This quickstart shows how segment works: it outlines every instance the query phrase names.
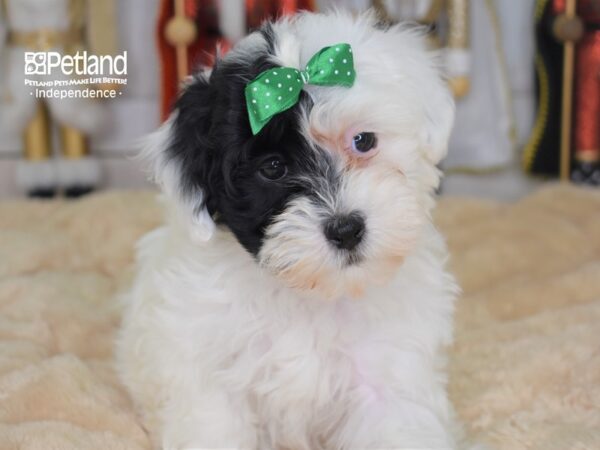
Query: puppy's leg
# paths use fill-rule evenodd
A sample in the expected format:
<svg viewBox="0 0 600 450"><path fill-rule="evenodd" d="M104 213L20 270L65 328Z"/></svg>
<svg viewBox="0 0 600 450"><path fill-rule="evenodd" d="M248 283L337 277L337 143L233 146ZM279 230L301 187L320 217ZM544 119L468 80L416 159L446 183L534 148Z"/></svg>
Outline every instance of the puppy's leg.
<svg viewBox="0 0 600 450"><path fill-rule="evenodd" d="M236 407L227 394L215 390L192 394L188 390L182 389L177 392L172 389L170 398L161 412L162 420L162 437L161 442L163 450L209 450L218 449L253 450L257 448L257 435L244 408L240 404Z"/></svg>
<svg viewBox="0 0 600 450"><path fill-rule="evenodd" d="M415 402L404 399L376 400L368 402L351 413L346 424L341 431L340 439L344 449L361 450L371 449L400 450L456 450L457 446L451 424L437 417L435 413L426 407Z"/></svg>
<svg viewBox="0 0 600 450"><path fill-rule="evenodd" d="M174 335L170 330L151 328L146 325L159 323L156 317L145 315L146 309L138 308L135 315L125 322L118 344L119 372L122 380L129 390L144 419L144 424L150 435L156 449L181 450L221 448L232 449L255 449L256 437L248 407L241 401L231 398L223 391L201 379L198 366L189 362L191 358L172 341L166 344L164 336Z"/></svg>

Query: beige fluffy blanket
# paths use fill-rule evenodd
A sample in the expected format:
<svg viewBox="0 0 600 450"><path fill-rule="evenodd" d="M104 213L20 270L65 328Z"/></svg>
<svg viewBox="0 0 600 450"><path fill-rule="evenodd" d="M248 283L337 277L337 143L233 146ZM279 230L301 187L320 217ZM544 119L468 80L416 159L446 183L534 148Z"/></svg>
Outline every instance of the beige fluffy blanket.
<svg viewBox="0 0 600 450"><path fill-rule="evenodd" d="M450 359L450 394L470 436L499 449L600 450L600 193L552 185L514 205L450 198L442 200L437 212L438 223L447 236L452 255L451 264L465 291L458 305L456 343ZM0 202L0 449L118 449L131 450L148 448L148 440L112 370L112 340L119 321L119 306L112 295L125 288L131 277L133 246L139 236L160 223L160 211L151 193L107 193L76 202Z"/></svg>

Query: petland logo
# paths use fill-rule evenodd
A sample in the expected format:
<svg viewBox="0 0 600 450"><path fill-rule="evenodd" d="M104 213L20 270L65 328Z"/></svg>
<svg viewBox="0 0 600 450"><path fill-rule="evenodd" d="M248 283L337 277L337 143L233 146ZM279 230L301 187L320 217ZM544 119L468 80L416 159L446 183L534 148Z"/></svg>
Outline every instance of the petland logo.
<svg viewBox="0 0 600 450"><path fill-rule="evenodd" d="M117 94L116 85L127 85L127 51L115 56L107 55L98 56L84 51L72 55L55 52L24 52L24 65L25 85L35 88L35 97L50 98L115 98ZM34 95L33 90L30 95ZM119 91L119 95L123 94Z"/></svg>

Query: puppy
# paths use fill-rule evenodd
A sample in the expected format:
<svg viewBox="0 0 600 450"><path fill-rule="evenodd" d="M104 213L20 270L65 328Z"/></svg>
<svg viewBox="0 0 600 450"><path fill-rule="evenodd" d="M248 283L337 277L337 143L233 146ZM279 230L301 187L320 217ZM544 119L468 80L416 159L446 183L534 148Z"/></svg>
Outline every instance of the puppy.
<svg viewBox="0 0 600 450"><path fill-rule="evenodd" d="M447 394L442 349L451 342L453 305L458 289L445 267L448 252L430 217L440 176L436 166L444 155L453 120L454 104L419 31L405 26L380 27L370 12L356 17L338 12L322 15L308 13L268 24L243 40L208 72L197 74L184 89L169 120L150 139L145 155L164 194L168 224L144 237L139 244L139 272L127 300L127 308L118 344L118 369L158 447L169 449L453 449L460 446ZM273 114L260 114L272 107Z"/></svg>

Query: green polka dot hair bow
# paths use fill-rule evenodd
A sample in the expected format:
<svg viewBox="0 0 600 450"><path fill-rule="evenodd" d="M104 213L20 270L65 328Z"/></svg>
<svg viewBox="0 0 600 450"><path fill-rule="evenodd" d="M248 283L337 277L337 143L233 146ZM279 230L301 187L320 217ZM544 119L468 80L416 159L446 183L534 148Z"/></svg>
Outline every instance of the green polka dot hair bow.
<svg viewBox="0 0 600 450"><path fill-rule="evenodd" d="M264 71L246 86L245 94L249 118L252 131L255 135L266 125L273 116L290 108L297 103L302 89L305 84L310 84L324 86L340 86L349 87L353 85L356 76L354 68L352 50L349 44L339 43L322 49L310 59L304 71L288 67L278 67Z"/></svg>

